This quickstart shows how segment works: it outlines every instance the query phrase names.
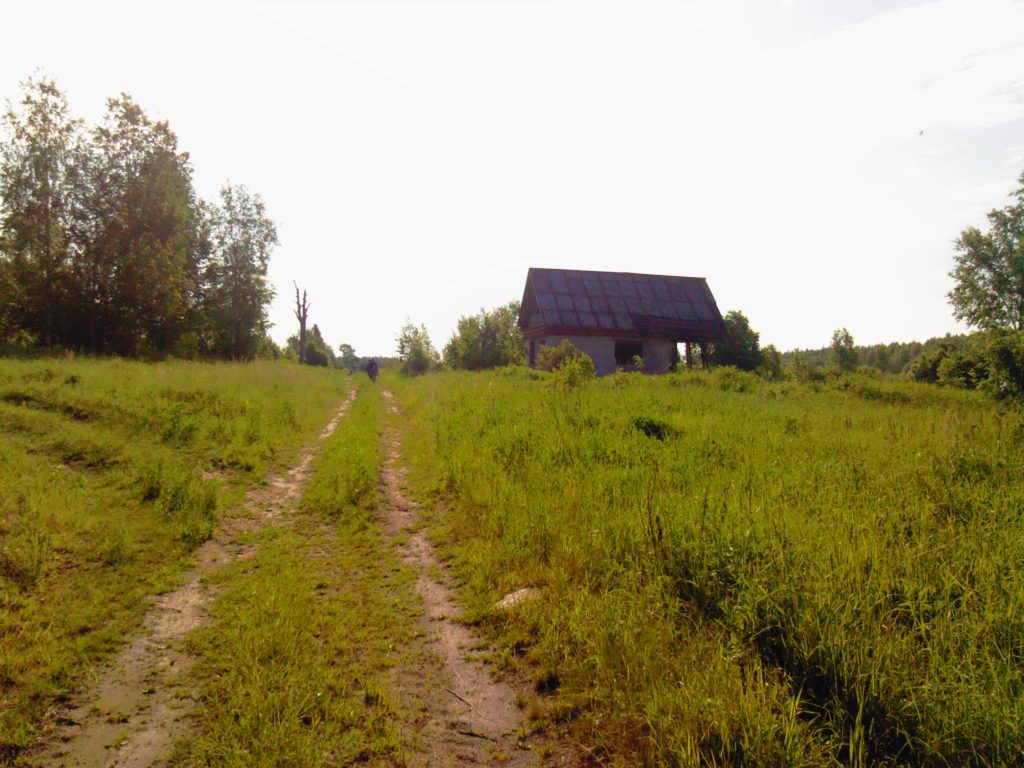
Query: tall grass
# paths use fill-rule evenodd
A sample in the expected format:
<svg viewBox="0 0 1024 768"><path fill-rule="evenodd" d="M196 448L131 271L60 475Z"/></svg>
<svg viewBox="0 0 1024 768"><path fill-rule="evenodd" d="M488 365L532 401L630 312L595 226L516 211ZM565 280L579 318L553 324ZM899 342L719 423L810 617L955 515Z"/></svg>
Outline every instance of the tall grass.
<svg viewBox="0 0 1024 768"><path fill-rule="evenodd" d="M438 375L401 384L413 439L406 439L421 487L436 493L444 507L439 524L476 612L501 634L511 655L524 651L542 688L558 688L552 714L575 718L582 735L622 763L787 765L824 764L1004 765L1024 762L1024 582L1019 571L1024 560L1024 419L967 393L854 377L824 385L767 385L732 370L654 378L623 374L576 388L513 372ZM491 614L493 599L524 584L542 587L542 599L510 618Z"/></svg>
<svg viewBox="0 0 1024 768"><path fill-rule="evenodd" d="M226 512L267 467L286 461L321 428L344 392L344 377L336 372L269 364L138 363L112 360L48 359L44 360L0 360L0 755L12 755L32 743L55 700L73 691L87 671L126 638L146 610L146 596L173 584L193 548L209 536L219 514Z"/></svg>

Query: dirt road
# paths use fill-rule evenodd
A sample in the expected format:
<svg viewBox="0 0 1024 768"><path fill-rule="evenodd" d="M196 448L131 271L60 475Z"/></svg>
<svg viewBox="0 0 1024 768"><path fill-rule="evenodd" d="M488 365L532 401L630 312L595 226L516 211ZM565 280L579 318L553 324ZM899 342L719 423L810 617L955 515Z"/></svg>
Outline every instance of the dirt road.
<svg viewBox="0 0 1024 768"><path fill-rule="evenodd" d="M193 566L177 589L156 597L143 622L142 631L119 653L110 665L99 671L96 683L56 718L57 727L45 747L25 760L26 765L50 768L147 768L164 764L175 741L188 732L187 714L194 708L196 691L182 684L183 676L194 661L178 644L189 632L208 623L214 591L204 584L204 578L233 561L253 555L254 546L243 541L247 535L275 522L281 513L296 506L311 472L311 463L325 440L333 433L355 397L353 391L337 410L317 440L303 451L297 463L288 472L272 476L266 485L248 492L244 505L245 514L224 518L210 539L197 549Z"/></svg>

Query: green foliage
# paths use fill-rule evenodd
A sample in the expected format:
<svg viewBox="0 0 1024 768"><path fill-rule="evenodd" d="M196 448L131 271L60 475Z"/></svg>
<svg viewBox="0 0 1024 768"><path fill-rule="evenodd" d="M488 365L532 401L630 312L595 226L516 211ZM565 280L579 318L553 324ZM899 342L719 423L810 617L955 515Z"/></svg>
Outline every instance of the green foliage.
<svg viewBox="0 0 1024 768"><path fill-rule="evenodd" d="M471 617L490 627L510 659L520 658L548 693L549 717L575 719L581 736L612 765L1010 765L1024 761L1024 670L1019 663L1024 627L1018 619L1024 588L1014 569L1024 556L1024 459L1019 411L997 407L976 393L854 374L830 374L820 382L773 384L743 371L723 369L661 377L614 376L592 382L584 397L517 376L453 373L401 384L413 469L424 490L442 495L441 536L465 589ZM526 585L540 588L541 598L511 615L492 612L495 599Z"/></svg>
<svg viewBox="0 0 1024 768"><path fill-rule="evenodd" d="M403 327L397 339L397 350L401 365L401 373L408 375L421 375L435 369L440 363L439 357L433 346L425 326L421 324L418 328L408 321Z"/></svg>
<svg viewBox="0 0 1024 768"><path fill-rule="evenodd" d="M557 385L571 389L578 387L594 378L594 369L592 360L588 355L581 353L575 355L569 354L562 360L555 372L554 381Z"/></svg>
<svg viewBox="0 0 1024 768"><path fill-rule="evenodd" d="M593 364L589 357L567 340L563 340L558 346L542 346L538 349L536 357L536 367L541 370L551 372L560 370L569 361L574 361L585 357L589 364L591 373L593 373Z"/></svg>
<svg viewBox="0 0 1024 768"><path fill-rule="evenodd" d="M987 373L983 386L998 398L1013 398L1024 403L1024 332L1017 333L1001 331L996 331L985 336L984 363Z"/></svg>
<svg viewBox="0 0 1024 768"><path fill-rule="evenodd" d="M831 347L831 362L839 371L848 372L855 370L858 364L858 357L852 334L844 327L833 332Z"/></svg>
<svg viewBox="0 0 1024 768"><path fill-rule="evenodd" d="M245 488L261 480L263 471L293 457L302 444L317 434L344 391L345 378L336 372L263 362L251 364L147 363L68 358L0 361L0 753L6 757L35 742L56 698L73 693L137 625L150 604L147 596L173 586L188 564L188 554L209 535L221 511L235 506Z"/></svg>
<svg viewBox="0 0 1024 768"><path fill-rule="evenodd" d="M956 351L952 344L942 344L924 352L912 362L908 368L907 375L915 381L929 383L937 383L939 379L939 366L946 357Z"/></svg>
<svg viewBox="0 0 1024 768"><path fill-rule="evenodd" d="M909 368L908 376L917 381L941 384L968 389L983 389L999 398L1024 398L1024 334L1005 331L997 331L988 333L976 334L958 346L946 344L934 348L921 355Z"/></svg>
<svg viewBox="0 0 1024 768"><path fill-rule="evenodd" d="M782 361L782 356L778 349L774 345L770 344L761 349L761 361L757 369L757 373L764 378L770 381L779 381L785 378L785 374Z"/></svg>
<svg viewBox="0 0 1024 768"><path fill-rule="evenodd" d="M65 95L49 79L29 79L25 84L19 112L9 106L2 120L7 138L0 146L0 329L8 337L19 336L23 342L53 345L68 331L72 306L70 294L75 275L70 255L78 246L75 223L83 217L85 201L82 124L71 117Z"/></svg>
<svg viewBox="0 0 1024 768"><path fill-rule="evenodd" d="M0 142L0 341L19 346L59 347L108 354L149 357L210 355L249 360L267 329L266 308L274 293L266 282L267 264L277 234L258 197L239 187L224 187L219 206L199 201L193 188L191 163L166 121L153 121L127 94L108 101L104 121L90 131L70 116L65 96L51 79L28 80L19 109L10 108L2 119L7 139Z"/></svg>
<svg viewBox="0 0 1024 768"><path fill-rule="evenodd" d="M339 345L339 356L336 360L340 367L344 368L350 371L354 371L362 365L360 359L356 356L354 348L349 344L343 343Z"/></svg>
<svg viewBox="0 0 1024 768"><path fill-rule="evenodd" d="M222 187L220 206L210 208L210 233L212 252L206 267L203 294L202 311L210 327L209 352L221 357L238 360L247 360L256 357L269 325L267 309L275 293L266 278L271 253L278 240L275 224L267 217L262 199L242 186L229 186Z"/></svg>
<svg viewBox="0 0 1024 768"><path fill-rule="evenodd" d="M752 329L747 318L742 312L734 310L727 313L723 318L728 335L727 340L711 344L709 350L709 360L713 365L724 366L731 366L748 371L754 371L761 365L762 359L759 343L759 334Z"/></svg>
<svg viewBox="0 0 1024 768"><path fill-rule="evenodd" d="M333 350L324 339L318 325L314 324L307 334L304 360L304 364L323 367L334 367L335 356ZM299 338L296 334L287 339L288 347L291 353L290 359L299 360L298 354Z"/></svg>
<svg viewBox="0 0 1024 768"><path fill-rule="evenodd" d="M449 368L479 370L514 364L522 364L524 360L523 338L518 325L519 301L513 301L489 312L482 309L478 315L461 317L458 322L457 329L444 349L444 362Z"/></svg>
<svg viewBox="0 0 1024 768"><path fill-rule="evenodd" d="M956 284L948 296L956 318L982 330L1004 330L1024 331L1024 249L1021 244L1024 233L1024 174L1019 179L1020 186L1012 194L1016 202L1002 209L992 210L988 215L989 231L984 233L973 227L964 230L956 244L955 265L950 274Z"/></svg>

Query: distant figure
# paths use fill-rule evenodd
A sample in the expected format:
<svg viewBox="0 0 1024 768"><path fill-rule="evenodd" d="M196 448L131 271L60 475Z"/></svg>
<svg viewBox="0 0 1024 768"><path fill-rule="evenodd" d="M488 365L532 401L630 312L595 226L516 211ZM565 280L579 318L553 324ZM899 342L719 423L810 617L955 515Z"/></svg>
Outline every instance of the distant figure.
<svg viewBox="0 0 1024 768"><path fill-rule="evenodd" d="M371 380L371 381L375 381L378 373L378 365L375 359L371 358L365 366L365 370Z"/></svg>

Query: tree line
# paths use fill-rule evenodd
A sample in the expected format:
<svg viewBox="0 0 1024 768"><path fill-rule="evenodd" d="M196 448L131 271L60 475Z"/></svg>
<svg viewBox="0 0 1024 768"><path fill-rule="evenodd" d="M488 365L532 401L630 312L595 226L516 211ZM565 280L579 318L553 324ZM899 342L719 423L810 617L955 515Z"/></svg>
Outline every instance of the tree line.
<svg viewBox="0 0 1024 768"><path fill-rule="evenodd" d="M267 268L278 235L259 195L241 186L225 185L216 201L204 201L195 193L191 161L166 120L154 120L126 93L108 100L101 124L89 127L71 114L66 95L51 78L40 77L23 83L21 101L8 107L1 121L4 132L0 149L0 342L8 346L61 348L93 353L133 356L205 356L244 360L258 355L267 344L268 306L275 293L267 281Z"/></svg>

